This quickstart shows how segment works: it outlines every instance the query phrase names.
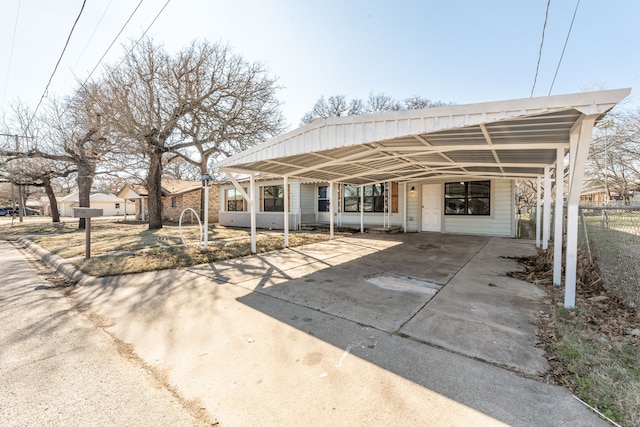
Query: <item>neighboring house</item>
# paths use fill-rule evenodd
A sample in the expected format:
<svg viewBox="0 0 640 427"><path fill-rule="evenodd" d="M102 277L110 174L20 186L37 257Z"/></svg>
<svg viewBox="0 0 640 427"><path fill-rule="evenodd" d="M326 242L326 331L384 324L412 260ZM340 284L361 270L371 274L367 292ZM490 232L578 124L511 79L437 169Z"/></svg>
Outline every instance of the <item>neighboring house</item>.
<svg viewBox="0 0 640 427"><path fill-rule="evenodd" d="M625 199L615 191L609 190L610 197L607 201L607 192L604 186L587 188L582 191L580 197L580 204L584 206L603 206L608 205L612 206L625 205ZM636 205L640 204L640 185L635 183L630 185L628 205Z"/></svg>
<svg viewBox="0 0 640 427"><path fill-rule="evenodd" d="M135 211L133 203L110 193L94 192L90 196L90 208L103 209L103 216L124 216L126 211L126 215L132 215ZM79 198L77 192L58 199L58 208L60 216L67 217L73 217L74 213L73 209L79 206Z"/></svg>
<svg viewBox="0 0 640 427"><path fill-rule="evenodd" d="M190 208L194 210L199 214L203 187L201 181L191 181L172 179L163 179L161 185L162 215L163 221L177 222L184 210ZM140 220L144 220L148 219L148 191L143 185L137 185L127 184L118 192L118 196L134 200L135 202L135 217ZM213 184L209 189L209 223L213 223L218 222L219 191L219 186Z"/></svg>

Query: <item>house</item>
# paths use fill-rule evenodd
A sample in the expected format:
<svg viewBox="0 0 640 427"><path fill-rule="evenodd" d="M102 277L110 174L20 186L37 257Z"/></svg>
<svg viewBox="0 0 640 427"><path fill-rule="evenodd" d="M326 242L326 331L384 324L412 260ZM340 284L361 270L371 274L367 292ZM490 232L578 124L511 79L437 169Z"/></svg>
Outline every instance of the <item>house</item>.
<svg viewBox="0 0 640 427"><path fill-rule="evenodd" d="M286 244L291 223L313 215L318 219L328 216L331 236L336 221L358 222L363 230L365 222L376 221L382 228L399 223L405 232L421 231L515 237L516 210L515 181L521 179L535 179L538 184L538 210L544 202L544 216L537 219L537 246L546 249L551 238L551 210L552 174L558 182L564 180L565 158L569 159L569 177L566 190L564 185L555 186L555 200L567 200L565 292L565 308L574 307L575 298L578 207L593 128L613 107L630 93L630 88L411 110L319 119L214 164L214 169L225 174L235 189L225 188L225 203L221 203L221 218L246 219L245 211L234 213L230 209L240 209L239 194L247 204L252 233L251 250L256 253L256 229L259 222L277 225L274 212L280 212ZM554 284L561 284L563 238L554 240ZM553 235L563 237L563 205L556 205ZM278 181L263 183L256 180L257 173L281 177ZM247 186L238 181L238 173L250 179ZM394 186L398 188L396 214L394 210Z"/></svg>
<svg viewBox="0 0 640 427"><path fill-rule="evenodd" d="M636 182L633 182L628 185L628 198L627 200L620 194L616 191L610 188L608 190L603 186L597 186L586 188L581 192L580 199L581 206L592 206L596 207L607 206L615 206L630 205L637 206L640 202L640 184Z"/></svg>
<svg viewBox="0 0 640 427"><path fill-rule="evenodd" d="M190 208L200 215L201 200L203 188L202 181L193 181L163 178L161 185L162 217L163 221L178 222L182 213L186 209ZM145 186L141 185L126 184L117 194L119 197L134 200L135 204L135 218L141 220L146 220L148 217L148 192ZM209 223L213 223L218 222L219 188L217 185L212 185L209 189L209 219Z"/></svg>
<svg viewBox="0 0 640 427"><path fill-rule="evenodd" d="M103 216L118 216L130 215L135 212L133 203L130 202L113 194L100 192L92 192L90 195L90 208L103 209ZM79 203L78 191L57 200L59 213L62 217L73 217L74 213L73 209L80 206Z"/></svg>

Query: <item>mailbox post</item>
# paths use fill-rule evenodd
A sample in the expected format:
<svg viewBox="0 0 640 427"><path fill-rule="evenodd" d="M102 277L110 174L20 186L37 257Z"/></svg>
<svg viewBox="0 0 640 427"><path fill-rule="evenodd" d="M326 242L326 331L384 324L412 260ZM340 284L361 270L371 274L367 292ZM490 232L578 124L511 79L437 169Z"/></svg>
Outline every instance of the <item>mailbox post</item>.
<svg viewBox="0 0 640 427"><path fill-rule="evenodd" d="M85 225L86 238L85 247L85 258L88 259L90 258L90 252L91 250L90 245L91 223L91 218L103 216L103 209L85 208L74 208L74 217L79 218L86 218Z"/></svg>

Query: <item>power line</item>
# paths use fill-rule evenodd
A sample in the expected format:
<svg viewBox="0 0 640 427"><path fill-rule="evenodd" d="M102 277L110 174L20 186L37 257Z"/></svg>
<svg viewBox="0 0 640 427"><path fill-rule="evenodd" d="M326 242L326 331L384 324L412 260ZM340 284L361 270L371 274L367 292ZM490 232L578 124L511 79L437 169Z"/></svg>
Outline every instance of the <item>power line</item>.
<svg viewBox="0 0 640 427"><path fill-rule="evenodd" d="M543 26L540 46L536 69L533 85L531 91L530 97L534 96L533 95L537 80L542 53L544 41L545 32L547 23L550 4L550 0L548 0L546 8L544 24Z"/></svg>
<svg viewBox="0 0 640 427"><path fill-rule="evenodd" d="M120 30L111 43L105 51L94 67L89 74L81 86L84 86L98 67L109 51L115 43L126 27L144 0L140 0L138 4Z"/></svg>
<svg viewBox="0 0 640 427"><path fill-rule="evenodd" d="M104 18L107 12L108 11L113 0L110 0L103 12L99 20L93 30L87 41L74 66L75 67L77 66L89 45L95 34L97 30Z"/></svg>
<svg viewBox="0 0 640 427"><path fill-rule="evenodd" d="M68 46L70 39L81 16L83 12L84 8L86 4L86 0L83 0L83 3L79 13L73 25L65 43L65 44L47 84L43 93L34 111L33 115L29 121L27 125L27 130L35 117L38 110L44 98L47 96L49 87L60 63L65 52Z"/></svg>
<svg viewBox="0 0 640 427"><path fill-rule="evenodd" d="M140 1L127 20L121 29L107 49L98 62L84 81L79 86L86 89L86 84L99 65L106 55L109 50L113 45L129 22L132 18L143 1L144 0L140 0ZM133 51L133 50L138 44L146 34L170 2L172 0L167 0L163 6L143 33L127 53L127 55ZM89 90L88 93L89 96L95 99ZM126 55L121 61L118 66L124 62ZM78 91L74 95L74 97L78 95ZM103 83L101 82L97 85L99 86Z"/></svg>
<svg viewBox="0 0 640 427"><path fill-rule="evenodd" d="M136 8L132 13L118 34L114 39L98 62L84 81L81 85L81 87L86 87L86 84L99 65L122 32L141 4L143 0L140 1ZM143 33L137 41L133 45L127 53L128 56L133 50L139 43L159 17L165 9L171 0L167 0L163 6ZM126 54L121 61L119 65L126 59Z"/></svg>
<svg viewBox="0 0 640 427"><path fill-rule="evenodd" d="M12 63L12 61L17 30L19 20L21 1L19 0L17 9L15 22L12 40L10 54L8 64L7 73L4 86L2 98L4 102L8 85Z"/></svg>
<svg viewBox="0 0 640 427"><path fill-rule="evenodd" d="M552 90L559 70L567 45L572 29L580 2L580 0L577 0L576 6L574 12L570 26L568 32L558 64L553 78L551 86L549 90L548 95L550 95Z"/></svg>

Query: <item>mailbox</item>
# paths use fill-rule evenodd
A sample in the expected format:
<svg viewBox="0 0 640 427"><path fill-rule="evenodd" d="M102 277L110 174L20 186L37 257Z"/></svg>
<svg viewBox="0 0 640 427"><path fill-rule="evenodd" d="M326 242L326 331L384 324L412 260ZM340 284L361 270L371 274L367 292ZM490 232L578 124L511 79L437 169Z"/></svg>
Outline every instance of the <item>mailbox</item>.
<svg viewBox="0 0 640 427"><path fill-rule="evenodd" d="M74 217L79 218L87 218L98 217L103 216L103 209L89 208L74 208Z"/></svg>

